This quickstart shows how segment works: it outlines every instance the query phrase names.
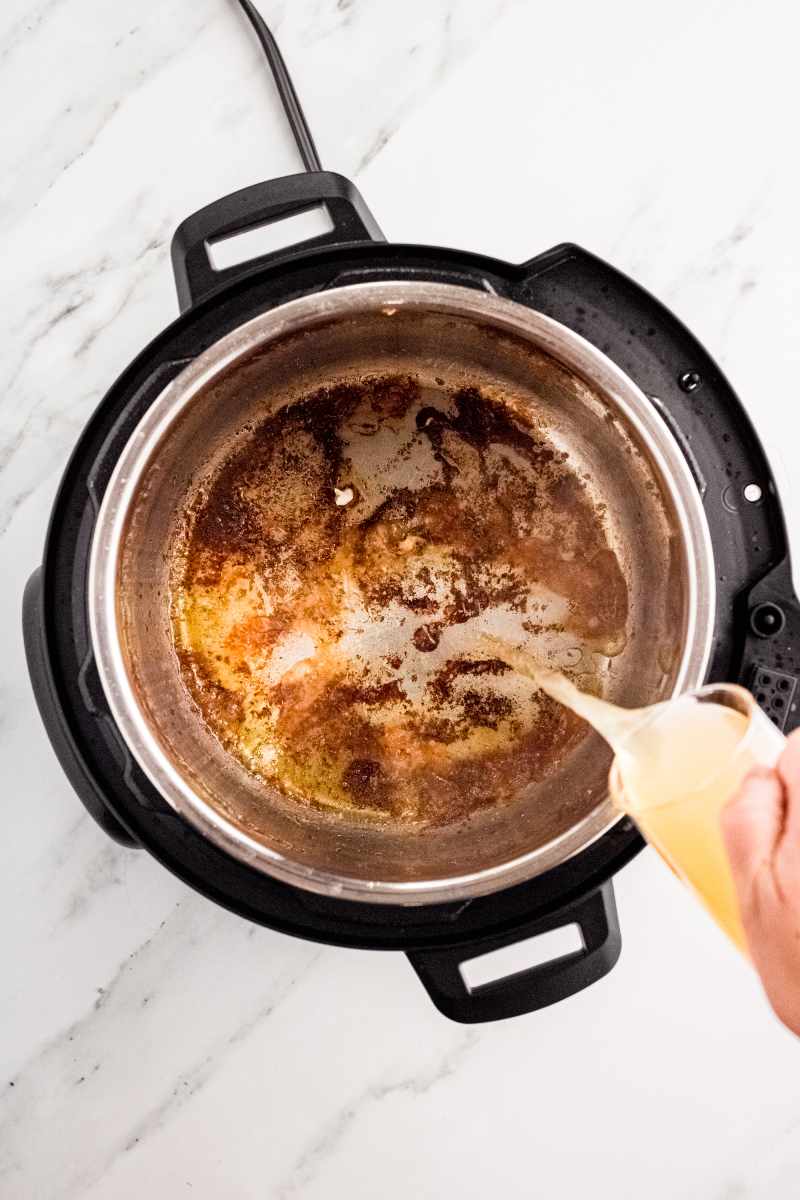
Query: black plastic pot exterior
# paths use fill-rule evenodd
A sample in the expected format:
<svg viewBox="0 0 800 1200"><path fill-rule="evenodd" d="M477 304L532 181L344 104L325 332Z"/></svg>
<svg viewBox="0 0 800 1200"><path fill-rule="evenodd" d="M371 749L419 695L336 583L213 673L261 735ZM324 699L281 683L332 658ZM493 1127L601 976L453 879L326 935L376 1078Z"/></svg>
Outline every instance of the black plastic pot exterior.
<svg viewBox="0 0 800 1200"><path fill-rule="evenodd" d="M23 621L30 674L45 727L66 774L85 806L110 836L127 845L143 847L192 887L250 920L296 936L344 946L404 950L437 1007L452 1019L473 1023L512 1016L562 1000L608 973L619 955L620 939L610 879L642 846L631 823L622 822L582 853L528 883L462 903L412 907L376 905L318 896L276 881L221 852L178 817L143 775L113 723L93 662L87 620L86 577L93 526L110 472L138 420L171 378L216 340L253 316L297 297L335 287L379 280L429 280L488 290L536 309L578 332L615 362L648 395L687 459L703 501L714 545L717 579L715 639L707 679L738 681L751 688L774 721L787 731L800 723L795 700L800 664L800 608L793 592L784 522L768 462L741 404L707 353L673 315L629 279L576 246L561 245L518 266L454 250L387 244L353 185L339 176L318 172L261 184L220 200L184 222L175 235L172 258L183 315L148 346L117 380L86 427L70 460L54 506L42 561L25 590ZM215 274L209 263L207 246L218 239L324 204L334 229L312 241ZM567 924L579 924L583 949L471 991L464 983L459 966L469 959ZM752 482L761 490L756 503L746 500L743 489Z"/></svg>

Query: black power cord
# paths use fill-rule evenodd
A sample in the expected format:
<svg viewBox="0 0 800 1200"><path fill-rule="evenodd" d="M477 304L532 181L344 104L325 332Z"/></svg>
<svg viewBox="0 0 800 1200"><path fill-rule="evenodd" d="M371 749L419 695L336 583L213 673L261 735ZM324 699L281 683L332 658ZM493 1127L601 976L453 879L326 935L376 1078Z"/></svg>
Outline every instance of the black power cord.
<svg viewBox="0 0 800 1200"><path fill-rule="evenodd" d="M293 84L278 46L273 35L251 0L237 0L251 24L265 53L291 129L306 171L310 172L321 171L322 167L314 141Z"/></svg>

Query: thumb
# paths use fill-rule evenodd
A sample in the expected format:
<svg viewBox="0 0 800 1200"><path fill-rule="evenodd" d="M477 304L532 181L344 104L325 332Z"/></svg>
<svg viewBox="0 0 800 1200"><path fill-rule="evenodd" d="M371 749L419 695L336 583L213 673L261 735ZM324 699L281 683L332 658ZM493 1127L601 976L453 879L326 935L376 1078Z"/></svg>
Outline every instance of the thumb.
<svg viewBox="0 0 800 1200"><path fill-rule="evenodd" d="M722 831L740 901L749 896L754 881L761 867L771 861L782 830L784 810L784 796L782 783L776 771L765 767L757 767L750 771L722 812Z"/></svg>

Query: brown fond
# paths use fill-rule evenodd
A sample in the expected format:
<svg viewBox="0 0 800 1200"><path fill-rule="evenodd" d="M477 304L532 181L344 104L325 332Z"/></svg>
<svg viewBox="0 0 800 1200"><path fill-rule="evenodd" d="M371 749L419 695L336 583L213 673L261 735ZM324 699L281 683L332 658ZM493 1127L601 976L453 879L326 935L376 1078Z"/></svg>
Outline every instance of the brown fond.
<svg viewBox="0 0 800 1200"><path fill-rule="evenodd" d="M553 661L574 668L583 685L602 690L595 663L624 649L629 606L627 582L608 535L603 511L565 455L543 432L476 388L423 388L413 376L382 375L313 392L254 425L191 501L174 573L171 605L173 632L185 684L215 737L251 772L271 782L297 804L335 811L348 819L408 828L445 825L480 810L512 803L530 783L550 776L586 733L583 724L528 685L522 696L503 664L469 656L469 638L499 616ZM359 473L364 445L380 442L380 470L372 477Z"/></svg>

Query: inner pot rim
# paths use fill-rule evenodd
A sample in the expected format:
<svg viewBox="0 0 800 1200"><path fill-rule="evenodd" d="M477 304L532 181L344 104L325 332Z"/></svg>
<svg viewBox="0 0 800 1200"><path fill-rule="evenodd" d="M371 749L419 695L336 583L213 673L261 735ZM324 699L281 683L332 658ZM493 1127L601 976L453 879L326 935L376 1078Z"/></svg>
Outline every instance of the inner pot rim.
<svg viewBox="0 0 800 1200"><path fill-rule="evenodd" d="M524 337L603 394L635 432L649 454L677 517L687 587L686 624L682 657L673 688L673 695L703 682L714 634L715 580L713 549L700 495L683 454L647 397L615 364L582 337L552 319L512 301L469 288L445 284L405 281L360 284L305 296L253 318L213 344L180 373L154 401L127 442L111 476L97 516L90 552L87 600L91 640L101 683L117 726L142 770L174 810L225 852L270 876L319 894L376 903L415 905L461 900L493 892L538 876L590 846L622 819L608 797L585 818L551 840L515 858L463 875L425 880L365 880L296 862L243 831L197 795L151 730L127 670L122 646L117 599L117 585L124 530L143 475L160 444L182 412L213 380L266 343L359 312L382 312L389 320L397 307L413 306L488 324Z"/></svg>

